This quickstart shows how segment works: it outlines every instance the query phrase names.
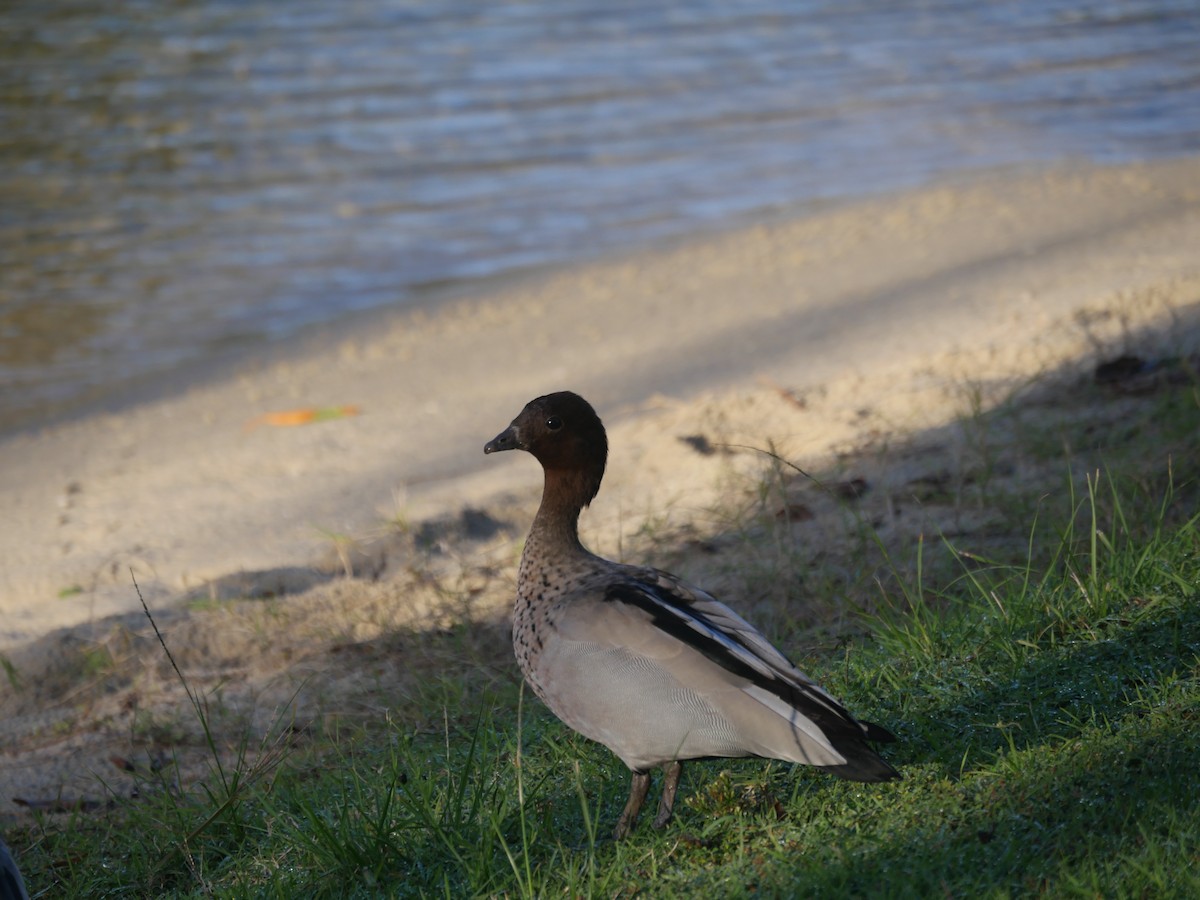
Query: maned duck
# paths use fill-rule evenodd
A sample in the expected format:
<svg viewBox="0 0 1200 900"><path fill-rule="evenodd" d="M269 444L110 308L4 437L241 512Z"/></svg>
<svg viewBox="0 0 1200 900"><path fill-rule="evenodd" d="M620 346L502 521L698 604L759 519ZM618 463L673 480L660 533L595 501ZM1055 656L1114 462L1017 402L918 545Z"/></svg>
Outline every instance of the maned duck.
<svg viewBox="0 0 1200 900"><path fill-rule="evenodd" d="M839 703L794 666L751 625L712 596L667 573L650 568L618 564L593 555L578 541L578 514L597 494L606 466L607 432L590 404L572 392L558 392L531 400L509 427L484 446L485 454L519 448L532 454L544 467L544 491L520 562L513 628L514 651L524 676L538 697L570 728L609 747L633 772L629 798L614 831L618 840L630 833L649 787L651 768L664 768L665 781L654 827L662 828L671 816L683 761L697 758L759 756L818 766L846 779L871 782L901 777L864 741L893 741L895 736L878 725L857 721Z"/></svg>

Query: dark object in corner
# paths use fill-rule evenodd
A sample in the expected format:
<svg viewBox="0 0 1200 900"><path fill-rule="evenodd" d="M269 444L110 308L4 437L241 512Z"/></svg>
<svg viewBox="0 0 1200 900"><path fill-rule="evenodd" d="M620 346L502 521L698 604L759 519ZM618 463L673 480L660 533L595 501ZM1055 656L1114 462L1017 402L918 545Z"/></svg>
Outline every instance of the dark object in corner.
<svg viewBox="0 0 1200 900"><path fill-rule="evenodd" d="M0 900L29 900L29 895L20 872L8 848L2 840L0 840Z"/></svg>

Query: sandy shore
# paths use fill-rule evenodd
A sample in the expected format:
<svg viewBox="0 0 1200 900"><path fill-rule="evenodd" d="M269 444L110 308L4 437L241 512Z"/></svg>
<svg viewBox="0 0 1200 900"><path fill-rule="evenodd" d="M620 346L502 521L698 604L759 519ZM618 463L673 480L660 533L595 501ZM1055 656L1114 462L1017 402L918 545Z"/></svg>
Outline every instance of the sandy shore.
<svg viewBox="0 0 1200 900"><path fill-rule="evenodd" d="M720 451L720 445L774 446L791 461L835 476L847 458L872 480L877 519L915 528L987 529L987 510L950 505L945 522L916 521L937 511L910 504L913 485L935 485L967 458L957 417L979 413L1023 384L1089 372L1096 362L1122 352L1196 357L1200 327L1200 159L1167 164L996 176L927 188L524 280L455 302L433 314L399 314L270 361L253 362L173 395L0 440L0 560L0 797L71 803L131 795L136 779L120 760L170 755L185 779L204 772L207 754L184 695L141 611L131 570L191 683L232 736L248 725L261 734L284 707L313 734L327 715L373 721L420 690L418 681L472 647L482 679L516 677L503 632L520 540L541 488L536 463L519 453L484 459L481 448L533 395L568 387L588 396L608 424L612 449L605 487L582 524L586 541L600 553L644 562L644 534L673 535L672 546L698 545L698 574L773 635L800 624L836 627L840 612L765 606L752 583L725 582L708 541L722 538L711 516L738 477L762 474L762 454ZM802 538L816 554L839 537L838 514L810 498L775 515L812 517ZM361 413L291 428L246 424L271 411L350 404ZM1041 417L1079 415L1080 392L1072 388L1039 408ZM456 631L452 650L439 649L437 628L450 619L479 626ZM1015 468L1004 476L1025 486L1039 474ZM1096 398L1101 423L1122 413ZM911 509L901 520L895 497Z"/></svg>
<svg viewBox="0 0 1200 900"><path fill-rule="evenodd" d="M648 409L678 408L704 395L745 391L766 380L799 391L837 384L852 395L857 382L894 396L848 397L849 402L934 421L945 409L894 407L919 379L937 378L954 351L964 351L982 378L992 357L1033 371L1091 351L1085 309L1147 322L1195 301L1200 258L1200 160L1103 169L1072 167L1031 175L1000 175L941 185L529 279L453 303L435 314L399 314L285 360L246 365L169 398L80 419L0 441L0 489L6 511L0 529L0 648L138 606L128 575L132 568L148 600L159 607L215 578L306 566L400 518L411 521L459 508L537 480L527 459L484 460L480 448L531 396L567 386L584 394L617 427L631 425ZM247 422L268 411L356 404L361 415L302 427L245 429ZM687 487L664 482L677 467L671 455L654 461L654 483L663 491ZM618 435L617 471L647 454ZM838 435L824 431L810 434L807 453L830 447Z"/></svg>

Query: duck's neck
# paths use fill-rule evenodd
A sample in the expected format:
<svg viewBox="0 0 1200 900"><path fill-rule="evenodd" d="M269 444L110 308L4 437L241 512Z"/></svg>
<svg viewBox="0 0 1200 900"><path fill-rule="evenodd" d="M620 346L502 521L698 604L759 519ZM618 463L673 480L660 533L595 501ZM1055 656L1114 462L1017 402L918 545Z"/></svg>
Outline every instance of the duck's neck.
<svg viewBox="0 0 1200 900"><path fill-rule="evenodd" d="M541 554L565 555L588 554L578 538L578 519L582 508L591 500L594 493L595 477L588 473L575 470L546 469L542 501L535 517L526 547L535 546Z"/></svg>

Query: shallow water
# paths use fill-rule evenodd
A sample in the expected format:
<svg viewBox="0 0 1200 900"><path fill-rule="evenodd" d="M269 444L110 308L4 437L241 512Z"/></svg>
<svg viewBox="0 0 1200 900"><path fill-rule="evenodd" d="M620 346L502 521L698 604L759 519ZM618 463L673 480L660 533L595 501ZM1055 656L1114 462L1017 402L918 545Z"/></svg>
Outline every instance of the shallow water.
<svg viewBox="0 0 1200 900"><path fill-rule="evenodd" d="M356 310L419 302L426 287L578 258L835 198L908 186L948 172L1078 158L1112 163L1186 154L1200 150L1200 15L1194 1L1109 3L1020 0L1013 2L690 2L673 8L583 0L534 0L524 3L268 0L51 4L8 0L0 16L0 430L105 395L123 383L278 338Z"/></svg>

